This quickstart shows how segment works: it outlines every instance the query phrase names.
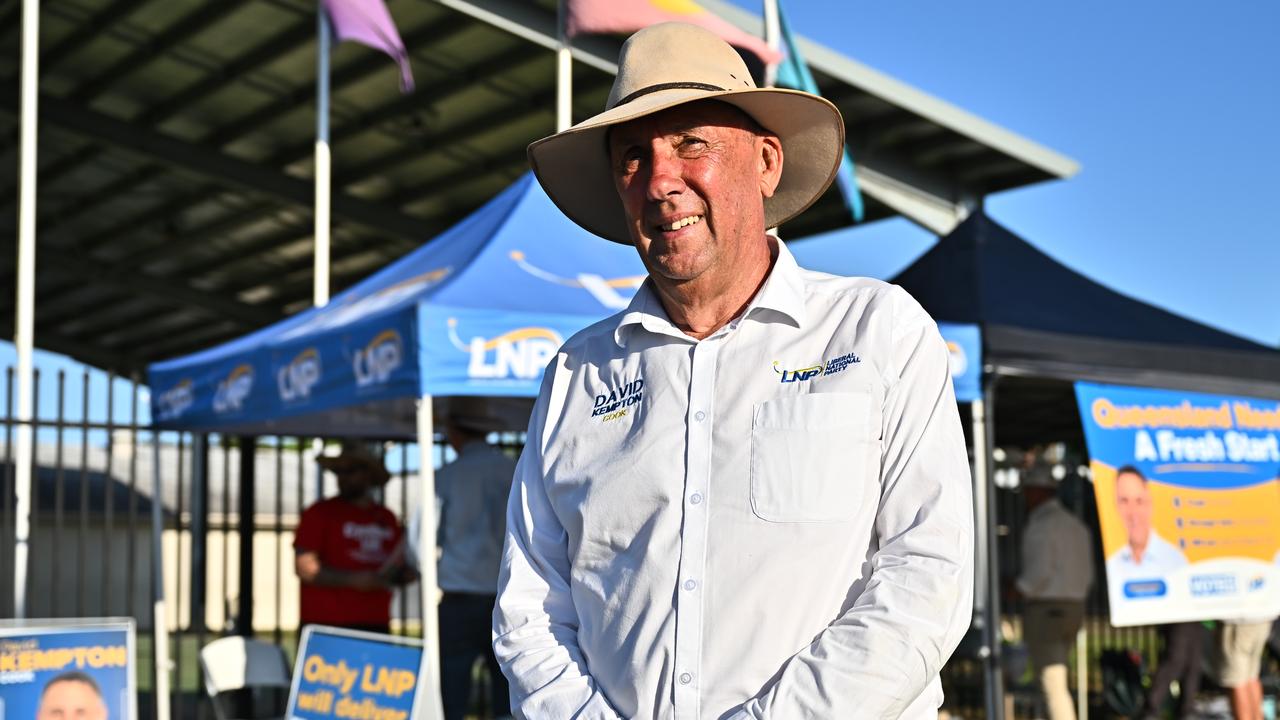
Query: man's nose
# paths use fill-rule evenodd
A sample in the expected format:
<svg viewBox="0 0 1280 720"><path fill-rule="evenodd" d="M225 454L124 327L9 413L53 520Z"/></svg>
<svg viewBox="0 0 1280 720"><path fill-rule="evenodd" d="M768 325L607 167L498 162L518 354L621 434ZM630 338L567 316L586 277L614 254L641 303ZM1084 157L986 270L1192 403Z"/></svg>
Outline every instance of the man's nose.
<svg viewBox="0 0 1280 720"><path fill-rule="evenodd" d="M648 183L648 196L650 200L661 201L684 190L685 186L683 179L683 164L675 154L669 150L655 149L651 159L651 171Z"/></svg>

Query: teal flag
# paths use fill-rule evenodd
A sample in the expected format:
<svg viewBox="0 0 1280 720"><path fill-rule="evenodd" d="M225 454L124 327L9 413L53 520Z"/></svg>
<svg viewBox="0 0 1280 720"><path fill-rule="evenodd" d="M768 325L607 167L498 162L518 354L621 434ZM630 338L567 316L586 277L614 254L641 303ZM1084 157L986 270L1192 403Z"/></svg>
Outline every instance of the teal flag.
<svg viewBox="0 0 1280 720"><path fill-rule="evenodd" d="M775 85L820 95L818 88L793 36L780 2L777 2L777 12L783 41L788 56L777 66ZM864 215L863 201L859 191L853 161L846 145L837 177L837 183L855 222L862 222Z"/></svg>

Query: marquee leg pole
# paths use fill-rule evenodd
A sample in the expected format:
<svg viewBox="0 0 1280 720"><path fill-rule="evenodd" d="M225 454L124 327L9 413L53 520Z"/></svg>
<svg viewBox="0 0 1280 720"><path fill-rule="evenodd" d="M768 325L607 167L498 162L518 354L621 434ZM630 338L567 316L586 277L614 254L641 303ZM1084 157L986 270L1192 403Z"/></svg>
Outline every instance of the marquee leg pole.
<svg viewBox="0 0 1280 720"><path fill-rule="evenodd" d="M984 694L986 717L990 720L1003 720L1005 713L1003 680L1001 672L1001 643L998 552L996 546L996 536L994 504L995 495L992 469L993 459L993 421L991 412L994 402L995 378L984 375L982 397L971 404L975 465L975 509L982 517L975 520L975 535L977 542L975 565L975 581L982 585L982 655L984 666Z"/></svg>
<svg viewBox="0 0 1280 720"><path fill-rule="evenodd" d="M438 598L436 555L436 534L434 464L434 433L431 394L425 394L420 398L417 410L417 434L419 449L419 472L420 488L419 505L420 529L417 552L421 581L421 609L423 629L423 667L418 674L426 694L419 706L424 709L423 720L438 720L443 718L441 695L438 614L437 610Z"/></svg>

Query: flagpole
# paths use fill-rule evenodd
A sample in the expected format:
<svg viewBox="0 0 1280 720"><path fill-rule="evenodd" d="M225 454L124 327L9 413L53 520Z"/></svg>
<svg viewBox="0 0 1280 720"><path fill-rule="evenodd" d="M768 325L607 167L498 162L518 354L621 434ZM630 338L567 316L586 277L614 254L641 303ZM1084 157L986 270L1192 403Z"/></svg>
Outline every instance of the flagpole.
<svg viewBox="0 0 1280 720"><path fill-rule="evenodd" d="M558 0L557 27L559 45L557 51L557 76L556 131L561 132L572 126L572 57L570 45L567 33L567 7L566 0Z"/></svg>
<svg viewBox="0 0 1280 720"><path fill-rule="evenodd" d="M771 50L780 51L781 47L781 38L777 0L763 0L764 34L765 42ZM767 63L765 67L764 85L768 87L775 87L778 63Z"/></svg>
<svg viewBox="0 0 1280 720"><path fill-rule="evenodd" d="M314 253L314 281L313 303L317 308L326 305L329 299L331 157L329 143L329 111L331 30L328 16L322 0L317 1L317 113L316 120L317 134L315 150Z"/></svg>
<svg viewBox="0 0 1280 720"><path fill-rule="evenodd" d="M33 457L33 436L32 432L35 271L37 112L38 92L39 0L24 0L22 18L22 53L20 101L20 161L16 314L14 339L17 358L17 434L14 461L15 472L14 583L14 618L26 618L26 595L30 524L30 503Z"/></svg>

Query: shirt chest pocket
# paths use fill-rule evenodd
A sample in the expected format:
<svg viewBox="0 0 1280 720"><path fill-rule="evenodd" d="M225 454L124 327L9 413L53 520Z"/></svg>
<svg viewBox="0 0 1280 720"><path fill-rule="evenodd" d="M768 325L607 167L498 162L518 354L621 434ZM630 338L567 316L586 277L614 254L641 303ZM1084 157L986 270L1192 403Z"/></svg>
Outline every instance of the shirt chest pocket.
<svg viewBox="0 0 1280 720"><path fill-rule="evenodd" d="M816 393L776 399L755 405L751 435L750 493L753 512L763 520L774 522L839 522L853 519L870 483L877 483L879 460L878 426L872 421L876 416L871 389L861 392Z"/></svg>

